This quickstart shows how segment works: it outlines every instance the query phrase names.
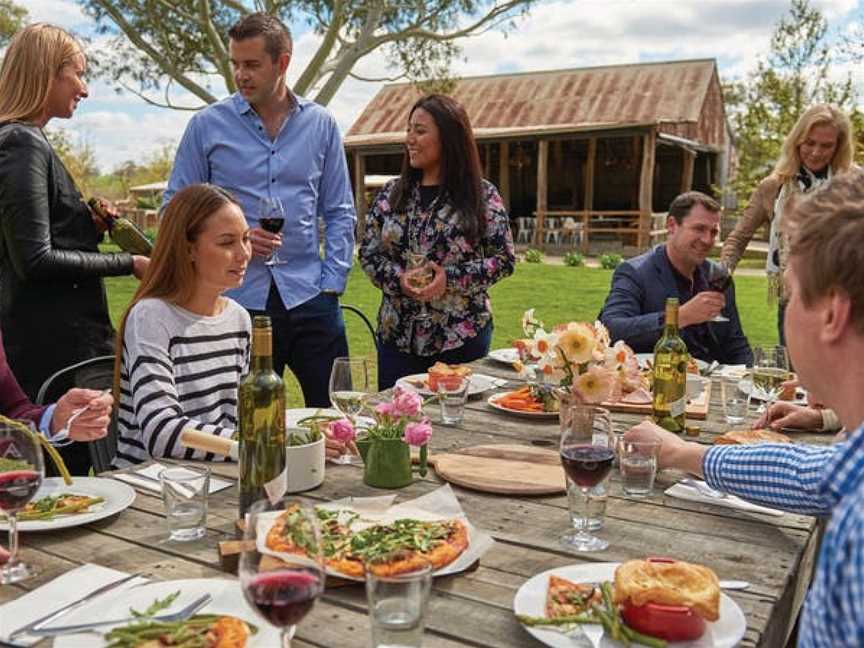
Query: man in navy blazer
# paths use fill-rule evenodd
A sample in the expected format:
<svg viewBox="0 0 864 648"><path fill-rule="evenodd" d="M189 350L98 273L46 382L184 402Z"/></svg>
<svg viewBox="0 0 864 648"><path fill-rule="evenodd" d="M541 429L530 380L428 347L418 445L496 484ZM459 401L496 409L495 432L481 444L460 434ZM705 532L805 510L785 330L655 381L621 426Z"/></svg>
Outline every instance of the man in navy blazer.
<svg viewBox="0 0 864 648"><path fill-rule="evenodd" d="M719 233L720 205L712 198L700 192L692 191L678 196L670 205L667 221L667 242L619 265L613 276L611 289L598 319L608 328L612 341L623 340L637 352L651 352L662 333L665 316L665 302L668 297L678 297L680 305L679 316L680 334L692 356L709 362L715 360L725 364L752 364L752 351L742 329L735 301L734 285L730 284L724 293L709 290L706 277L711 263L707 258ZM722 313L729 322L712 322L713 317Z"/></svg>

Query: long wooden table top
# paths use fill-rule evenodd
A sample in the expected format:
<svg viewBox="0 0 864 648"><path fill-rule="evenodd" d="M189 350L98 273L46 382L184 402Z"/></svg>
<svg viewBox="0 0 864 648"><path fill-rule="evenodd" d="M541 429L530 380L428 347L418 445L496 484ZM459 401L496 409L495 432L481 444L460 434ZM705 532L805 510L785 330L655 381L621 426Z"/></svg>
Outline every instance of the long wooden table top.
<svg viewBox="0 0 864 648"><path fill-rule="evenodd" d="M497 541L475 571L436 579L428 612L424 645L430 647L474 646L503 648L542 645L521 627L511 611L516 590L530 577L546 569L578 563L619 561L654 554L702 563L714 569L722 579L750 580L749 590L728 592L746 614L747 630L741 645L774 648L785 645L810 580L818 536L814 518L787 514L780 518L666 497L662 491L681 476L668 471L660 474L652 496L640 500L624 497L616 471L611 477L604 529L597 533L610 541L607 551L585 554L568 551L557 539L571 526L566 495L523 497L493 495L452 487L472 524L489 532ZM207 577L230 577L220 570L217 542L233 538L238 505L236 487L210 496L207 537L194 543L168 542L160 496L141 489L134 504L120 515L87 526L47 533L22 533L23 559L39 567L40 575L19 585L0 588L0 603L11 600L78 565L91 562L162 580ZM558 421L532 421L496 412L485 403L485 398L470 401L463 425L454 428L436 425L431 442L432 454L474 445L516 442L557 447ZM369 645L369 623L363 586L330 588L298 628L293 646L360 647ZM383 491L363 485L361 467L328 465L324 485L303 495L325 502L347 496L381 495ZM697 423L702 431L697 441L707 443L730 427L721 420L719 389L715 389L708 419ZM442 482L432 472L398 492L398 501L409 500L438 488ZM504 378L516 377L509 368L485 359L474 364L475 371ZM613 414L613 423L619 433L640 420L640 416ZM213 464L214 474L236 478L236 464ZM830 443L830 435L796 434L796 441ZM437 405L428 409L434 424L438 419Z"/></svg>

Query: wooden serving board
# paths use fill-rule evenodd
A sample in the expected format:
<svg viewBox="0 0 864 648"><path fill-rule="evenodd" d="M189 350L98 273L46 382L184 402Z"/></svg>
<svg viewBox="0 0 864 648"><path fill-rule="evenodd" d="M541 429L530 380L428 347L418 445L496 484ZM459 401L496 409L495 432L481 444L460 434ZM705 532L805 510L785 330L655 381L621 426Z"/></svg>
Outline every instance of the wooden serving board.
<svg viewBox="0 0 864 648"><path fill-rule="evenodd" d="M503 444L470 447L444 454L436 454L434 464L435 471L443 480L474 490L501 494L524 495L556 494L566 491L565 478L558 453L552 450L523 445Z"/></svg>
<svg viewBox="0 0 864 648"><path fill-rule="evenodd" d="M702 420L707 418L710 402L711 390L712 382L709 380L704 383L704 388L697 399L689 400L686 406L685 414L687 418ZM635 404L625 403L620 402L604 402L601 406L611 411L632 414L652 414L652 404Z"/></svg>

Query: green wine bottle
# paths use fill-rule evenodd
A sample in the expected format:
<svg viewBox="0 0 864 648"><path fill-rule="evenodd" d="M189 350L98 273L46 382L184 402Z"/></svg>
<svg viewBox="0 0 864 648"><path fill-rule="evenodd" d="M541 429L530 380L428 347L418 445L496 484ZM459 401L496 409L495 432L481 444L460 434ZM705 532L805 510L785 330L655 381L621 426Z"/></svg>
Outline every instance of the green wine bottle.
<svg viewBox="0 0 864 648"><path fill-rule="evenodd" d="M266 497L273 503L286 492L287 485L286 458L285 396L283 379L273 371L271 319L265 316L256 316L253 321L251 362L250 373L240 382L238 401L240 513L242 518L253 502Z"/></svg>
<svg viewBox="0 0 864 648"><path fill-rule="evenodd" d="M654 347L653 386L653 419L660 426L674 433L683 434L685 430L686 388L686 377L689 354L686 344L678 334L678 313L679 303L677 298L668 298L665 307L665 325L663 334Z"/></svg>
<svg viewBox="0 0 864 648"><path fill-rule="evenodd" d="M87 203L91 210L103 219L107 225L110 238L123 250L132 254L148 256L152 253L153 245L149 238L133 223L125 217L110 215L103 207L99 200L92 197Z"/></svg>

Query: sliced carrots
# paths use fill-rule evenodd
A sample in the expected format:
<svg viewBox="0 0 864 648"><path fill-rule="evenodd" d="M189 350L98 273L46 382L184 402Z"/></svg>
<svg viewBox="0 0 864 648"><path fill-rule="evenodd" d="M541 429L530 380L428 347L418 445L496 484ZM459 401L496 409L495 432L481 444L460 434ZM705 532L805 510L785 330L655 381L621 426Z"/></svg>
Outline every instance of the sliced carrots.
<svg viewBox="0 0 864 648"><path fill-rule="evenodd" d="M544 412L543 403L535 399L531 392L530 387L527 386L514 391L506 393L496 400L497 404L502 407L518 411L535 412Z"/></svg>

